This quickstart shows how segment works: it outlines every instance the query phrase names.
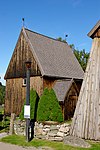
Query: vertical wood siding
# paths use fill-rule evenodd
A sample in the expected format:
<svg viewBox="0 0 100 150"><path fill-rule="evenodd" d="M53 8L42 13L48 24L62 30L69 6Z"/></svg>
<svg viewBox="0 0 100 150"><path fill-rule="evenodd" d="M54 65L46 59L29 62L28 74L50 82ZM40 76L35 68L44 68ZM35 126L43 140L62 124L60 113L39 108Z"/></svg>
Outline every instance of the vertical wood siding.
<svg viewBox="0 0 100 150"><path fill-rule="evenodd" d="M43 89L47 88L51 89L53 87L54 83L55 81L56 83L56 80L51 78L43 78Z"/></svg>
<svg viewBox="0 0 100 150"><path fill-rule="evenodd" d="M26 70L25 63L28 59L29 60L32 62L31 67L31 76L40 75L41 75L38 64L37 63L30 48L30 47L26 41L26 40L23 35L22 32L21 34L18 41L13 54L7 70L5 77L5 79L17 78L21 77L25 77L26 75Z"/></svg>
<svg viewBox="0 0 100 150"><path fill-rule="evenodd" d="M30 86L32 90L32 87L35 91L36 89L36 93L37 92L39 96L41 96L43 92L43 78L38 76L36 77L31 77L30 80Z"/></svg>
<svg viewBox="0 0 100 150"><path fill-rule="evenodd" d="M78 92L75 86L74 85L73 83L72 85L68 92L64 101L64 120L69 120L73 117L76 106L76 105L78 98L79 93Z"/></svg>
<svg viewBox="0 0 100 150"><path fill-rule="evenodd" d="M21 110L21 108L23 104L25 97L25 91L26 91L25 87L22 87L23 81L23 79L21 78L17 79L8 79L6 82L6 89L5 104L5 114L10 114L12 112L18 114Z"/></svg>
<svg viewBox="0 0 100 150"><path fill-rule="evenodd" d="M21 111L23 105L26 97L26 88L27 87L23 86L23 79L21 78L18 78L14 79L8 79L6 83L6 90L5 105L5 114L15 113L18 115ZM43 90L43 85L42 78L40 77L31 77L30 81L31 85L30 83L30 88L36 90L39 96L42 94Z"/></svg>

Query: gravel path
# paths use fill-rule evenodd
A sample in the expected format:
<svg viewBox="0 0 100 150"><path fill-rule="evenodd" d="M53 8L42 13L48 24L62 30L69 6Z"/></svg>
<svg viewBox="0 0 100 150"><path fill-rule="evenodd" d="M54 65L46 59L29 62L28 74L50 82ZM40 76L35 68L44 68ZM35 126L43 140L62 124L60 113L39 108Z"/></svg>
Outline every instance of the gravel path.
<svg viewBox="0 0 100 150"><path fill-rule="evenodd" d="M26 147L28 148L24 147L23 147L15 145L4 143L0 142L0 150L39 150L37 148L33 147L32 148Z"/></svg>
<svg viewBox="0 0 100 150"><path fill-rule="evenodd" d="M0 150L54 150L52 148L48 147L41 147L37 148L33 147L24 147L10 144L6 143L4 143L0 142Z"/></svg>

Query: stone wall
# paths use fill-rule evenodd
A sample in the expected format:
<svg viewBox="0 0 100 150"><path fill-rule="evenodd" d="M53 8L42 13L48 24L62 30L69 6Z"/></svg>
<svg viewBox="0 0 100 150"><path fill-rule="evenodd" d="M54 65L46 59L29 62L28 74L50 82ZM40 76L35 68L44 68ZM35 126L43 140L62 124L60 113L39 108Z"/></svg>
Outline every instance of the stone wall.
<svg viewBox="0 0 100 150"><path fill-rule="evenodd" d="M41 123L35 122L34 131L34 138L41 139L45 139L55 141L63 141L64 137L69 135L70 126L71 125L66 123L60 124L59 124L52 122L48 122L44 124L45 123ZM25 137L25 128L26 124L25 121L16 120L14 123L14 130L15 134L20 135L24 135Z"/></svg>

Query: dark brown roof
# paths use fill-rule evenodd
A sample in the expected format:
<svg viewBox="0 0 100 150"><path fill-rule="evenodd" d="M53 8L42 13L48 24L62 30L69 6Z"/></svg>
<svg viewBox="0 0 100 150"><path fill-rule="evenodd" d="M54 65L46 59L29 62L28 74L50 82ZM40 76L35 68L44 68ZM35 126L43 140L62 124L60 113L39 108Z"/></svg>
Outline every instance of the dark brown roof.
<svg viewBox="0 0 100 150"><path fill-rule="evenodd" d="M59 101L64 101L67 93L71 86L74 81L72 80L74 79L70 79L68 80L58 80L55 84L53 88Z"/></svg>
<svg viewBox="0 0 100 150"><path fill-rule="evenodd" d="M88 36L92 38L93 34L100 28L100 19L96 24L88 34Z"/></svg>
<svg viewBox="0 0 100 150"><path fill-rule="evenodd" d="M42 76L56 77L69 78L83 79L84 72L83 71L75 56L74 55L72 50L67 43L61 42L59 41L48 37L23 28L23 32L26 37L26 38L30 44L33 54L38 64L41 71Z"/></svg>

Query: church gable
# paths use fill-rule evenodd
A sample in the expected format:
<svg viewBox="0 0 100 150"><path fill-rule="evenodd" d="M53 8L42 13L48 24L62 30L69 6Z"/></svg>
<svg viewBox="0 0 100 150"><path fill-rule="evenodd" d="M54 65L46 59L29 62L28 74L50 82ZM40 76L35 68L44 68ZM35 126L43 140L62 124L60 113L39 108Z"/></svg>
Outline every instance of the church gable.
<svg viewBox="0 0 100 150"><path fill-rule="evenodd" d="M37 63L34 57L30 47L24 36L24 33L23 35L22 31L20 35L14 51L8 67L7 71L5 75L5 79L15 78L22 77L22 78L26 76L26 70L25 63L28 59L29 60L32 62L31 67L31 76L37 75L41 75L41 73Z"/></svg>

